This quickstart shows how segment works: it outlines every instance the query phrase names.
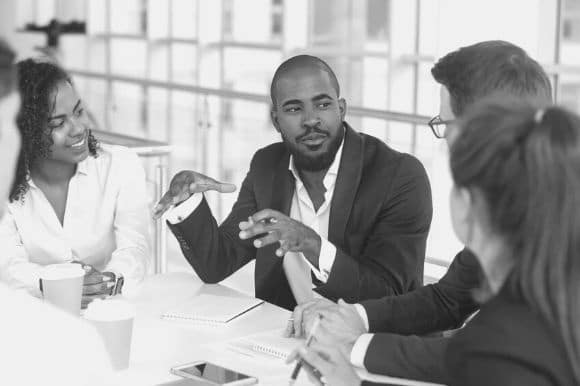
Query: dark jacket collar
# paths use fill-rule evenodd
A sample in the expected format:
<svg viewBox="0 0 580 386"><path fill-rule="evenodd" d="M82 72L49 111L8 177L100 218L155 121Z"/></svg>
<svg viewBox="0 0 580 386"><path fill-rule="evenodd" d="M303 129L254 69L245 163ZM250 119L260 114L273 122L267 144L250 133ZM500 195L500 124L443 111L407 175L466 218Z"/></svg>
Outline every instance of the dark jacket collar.
<svg viewBox="0 0 580 386"><path fill-rule="evenodd" d="M344 122L345 134L342 157L340 164L330 211L328 240L337 245L341 246L346 226L361 179L363 166L363 146L364 142L362 136L353 130L348 123ZM275 168L275 173L273 181L271 207L289 216L295 185L294 177L288 168L290 153L286 150L284 155L280 159Z"/></svg>

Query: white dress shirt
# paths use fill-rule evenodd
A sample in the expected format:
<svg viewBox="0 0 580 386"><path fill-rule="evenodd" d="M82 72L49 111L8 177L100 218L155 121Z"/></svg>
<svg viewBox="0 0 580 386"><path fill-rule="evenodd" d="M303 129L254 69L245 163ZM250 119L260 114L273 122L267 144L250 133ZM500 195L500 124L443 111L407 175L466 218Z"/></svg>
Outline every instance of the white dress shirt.
<svg viewBox="0 0 580 386"><path fill-rule="evenodd" d="M70 180L63 224L59 221L53 208L43 193L35 184L33 180L29 180L30 187L22 200L8 204L8 210L0 224L0 279L13 288L24 288L37 295L39 275L43 267L49 264L79 260L101 271L110 271L124 275L127 288L131 288L145 276L150 256L149 239L149 221L144 169L136 155L128 149L120 146L102 146L96 158L89 156L77 166L76 174Z"/></svg>
<svg viewBox="0 0 580 386"><path fill-rule="evenodd" d="M352 350L350 354L350 360L353 365L360 368L365 368L364 363L364 359L370 343L374 335L374 334L365 333L358 337L353 346ZM363 321L365 329L368 333L369 330L369 325L368 316L364 307L360 304L356 303L354 306L359 315Z"/></svg>
<svg viewBox="0 0 580 386"><path fill-rule="evenodd" d="M288 252L283 259L292 259L300 261L301 278L298 279L309 288L302 288L305 293L312 290L313 284L310 275L311 270L319 280L324 283L328 280L336 255L336 247L327 239L328 235L330 208L343 150L344 138L334 159L323 180L323 184L326 189L324 202L316 212L312 201L294 165L293 156L290 157L289 168L295 178L295 187L290 210L290 217L301 222L315 231L321 238L321 247L318 268L314 267L301 253ZM172 224L176 224L187 218L197 207L201 202L202 194L194 194L186 201L168 211L165 218ZM296 295L297 289L292 288L292 280L289 278L292 290L299 304L307 299Z"/></svg>
<svg viewBox="0 0 580 386"><path fill-rule="evenodd" d="M102 340L93 326L84 320L66 313L52 306L19 291L10 289L0 283L0 304L2 308L2 322L0 326L0 361L2 368L0 375L0 384L13 386L26 385L98 386L113 385L113 374L109 358Z"/></svg>

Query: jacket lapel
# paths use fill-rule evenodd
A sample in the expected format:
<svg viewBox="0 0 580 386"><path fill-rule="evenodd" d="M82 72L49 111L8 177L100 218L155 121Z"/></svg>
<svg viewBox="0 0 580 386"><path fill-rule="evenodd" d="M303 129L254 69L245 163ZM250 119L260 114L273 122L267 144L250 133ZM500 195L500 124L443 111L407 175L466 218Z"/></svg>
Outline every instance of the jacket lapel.
<svg viewBox="0 0 580 386"><path fill-rule="evenodd" d="M362 137L357 133L345 122L346 129L343 150L331 205L329 219L329 241L338 246L343 246L346 227L360 182L362 174L364 153L363 148L364 143Z"/></svg>
<svg viewBox="0 0 580 386"><path fill-rule="evenodd" d="M289 153L286 151L284 156L280 160L276 168L273 180L271 204L270 208L283 213L289 216L291 207L292 198L294 193L295 185L294 177L288 168L289 164Z"/></svg>

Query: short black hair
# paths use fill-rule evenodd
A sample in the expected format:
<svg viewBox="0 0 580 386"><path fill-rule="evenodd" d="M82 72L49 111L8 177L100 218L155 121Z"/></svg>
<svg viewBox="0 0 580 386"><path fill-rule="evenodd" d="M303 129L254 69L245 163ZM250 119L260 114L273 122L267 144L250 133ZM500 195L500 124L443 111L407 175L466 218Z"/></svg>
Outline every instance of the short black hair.
<svg viewBox="0 0 580 386"><path fill-rule="evenodd" d="M485 97L496 94L502 94L534 100L539 104L550 104L552 100L551 84L547 75L540 65L534 60L521 48L507 41L486 41L463 47L444 56L437 62L431 70L432 75L436 81L446 87L449 92L451 108L455 116L462 116L468 107Z"/></svg>
<svg viewBox="0 0 580 386"><path fill-rule="evenodd" d="M11 93L16 90L16 67L15 62L16 54L11 48L4 40L0 39L0 99L3 98Z"/></svg>
<svg viewBox="0 0 580 386"><path fill-rule="evenodd" d="M287 72L297 67L303 66L306 67L313 67L325 72L329 75L332 86L335 90L338 96L340 96L340 87L336 75L329 65L323 60L317 57L309 55L297 55L286 60L279 66L274 74L271 84L270 90L270 94L273 107L276 108L275 88L279 79Z"/></svg>

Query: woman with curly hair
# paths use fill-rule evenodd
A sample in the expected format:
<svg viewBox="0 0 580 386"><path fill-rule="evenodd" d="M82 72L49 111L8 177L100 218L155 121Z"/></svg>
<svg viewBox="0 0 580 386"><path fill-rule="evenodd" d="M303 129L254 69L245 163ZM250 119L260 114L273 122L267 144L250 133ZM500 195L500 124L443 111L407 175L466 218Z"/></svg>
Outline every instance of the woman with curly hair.
<svg viewBox="0 0 580 386"><path fill-rule="evenodd" d="M123 275L130 286L144 277L149 259L149 224L144 171L136 155L125 148L118 146L100 146L90 131L91 123L83 104L66 72L53 63L29 59L17 63L21 106L16 122L23 140L15 180L11 190L7 216L0 225L0 246L3 252L0 262L0 278L14 287L27 289L38 294L38 279L43 266L50 264L74 261L83 264L88 273L83 292L83 304L111 293L112 284Z"/></svg>

